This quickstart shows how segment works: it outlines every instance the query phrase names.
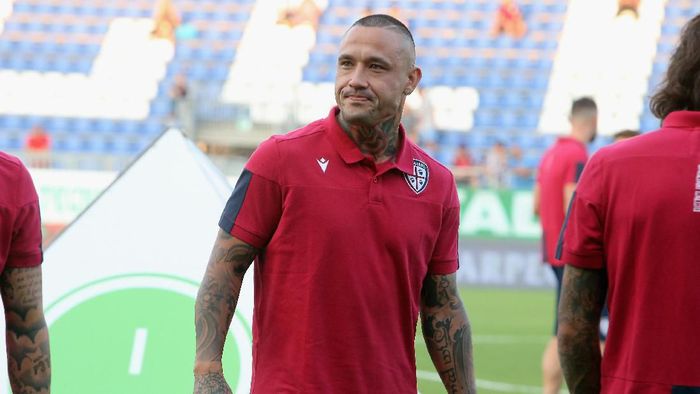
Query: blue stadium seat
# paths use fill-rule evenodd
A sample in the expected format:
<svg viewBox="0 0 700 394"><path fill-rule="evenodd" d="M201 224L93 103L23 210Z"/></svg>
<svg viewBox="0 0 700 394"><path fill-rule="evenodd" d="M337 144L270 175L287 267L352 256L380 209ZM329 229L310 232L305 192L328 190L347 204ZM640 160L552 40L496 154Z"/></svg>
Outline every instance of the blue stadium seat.
<svg viewBox="0 0 700 394"><path fill-rule="evenodd" d="M158 135L164 131L164 127L158 119L153 118L146 121L142 123L142 133L153 136Z"/></svg>
<svg viewBox="0 0 700 394"><path fill-rule="evenodd" d="M9 133L9 131L4 138L0 138L0 150L7 151L15 151L19 150L23 148L23 139L21 134L16 132Z"/></svg>

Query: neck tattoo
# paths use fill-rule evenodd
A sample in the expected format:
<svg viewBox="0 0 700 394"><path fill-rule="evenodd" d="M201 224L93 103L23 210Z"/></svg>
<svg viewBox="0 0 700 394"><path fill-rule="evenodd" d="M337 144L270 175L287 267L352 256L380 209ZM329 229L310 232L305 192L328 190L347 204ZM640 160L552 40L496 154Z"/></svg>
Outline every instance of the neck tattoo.
<svg viewBox="0 0 700 394"><path fill-rule="evenodd" d="M381 162L395 158L398 148L398 130L399 120L396 118L390 118L374 126L360 125L352 125L347 123L339 116L339 122L342 128L356 144L362 153L373 158L377 162Z"/></svg>

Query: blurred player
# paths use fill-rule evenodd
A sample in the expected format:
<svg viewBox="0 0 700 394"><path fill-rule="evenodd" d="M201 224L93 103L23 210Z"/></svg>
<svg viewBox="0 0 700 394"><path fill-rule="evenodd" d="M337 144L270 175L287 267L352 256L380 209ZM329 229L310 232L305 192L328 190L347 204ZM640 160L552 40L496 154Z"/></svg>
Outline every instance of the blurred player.
<svg viewBox="0 0 700 394"><path fill-rule="evenodd" d="M671 59L664 82L651 99L651 111L663 121L661 129L602 149L591 159L579 183L564 232L561 259L566 263L559 315L559 348L564 374L571 393L634 393L661 394L700 393L700 287L697 282L700 277L700 105L700 56L700 16L696 16L684 28L677 48ZM605 355L602 361L596 342L597 320L606 295L611 316Z"/></svg>
<svg viewBox="0 0 700 394"><path fill-rule="evenodd" d="M597 133L597 105L591 98L581 98L573 102L570 115L571 131L569 136L558 138L555 144L544 153L538 168L534 193L534 212L540 216L542 227L543 261L551 265L557 279L556 300L558 306L563 268L563 263L554 256L556 245L564 219L565 213L579 177L587 160L586 144L594 140ZM555 316L553 336L548 343L544 352L542 362L544 394L558 393L562 380L562 376L558 358L556 337L557 327Z"/></svg>
<svg viewBox="0 0 700 394"><path fill-rule="evenodd" d="M417 388L414 340L419 311L426 345L448 393L474 393L470 326L456 286L459 205L454 180L450 172L406 138L400 119L405 100L421 80L421 70L415 66L415 48L410 31L397 19L383 14L361 18L346 33L339 48L335 92L337 105L328 116L289 134L272 137L260 145L248 162L220 219L220 231L196 301L196 338L195 393L229 392L220 365L224 341L235 307L244 274L255 257L255 305L253 323L253 393L303 392L308 393L415 393Z"/></svg>
<svg viewBox="0 0 700 394"><path fill-rule="evenodd" d="M40 215L38 198L28 171L17 158L0 152L0 272L0 292L4 304L8 371L13 393L50 393L51 370L48 331L43 312L41 264L43 260Z"/></svg>

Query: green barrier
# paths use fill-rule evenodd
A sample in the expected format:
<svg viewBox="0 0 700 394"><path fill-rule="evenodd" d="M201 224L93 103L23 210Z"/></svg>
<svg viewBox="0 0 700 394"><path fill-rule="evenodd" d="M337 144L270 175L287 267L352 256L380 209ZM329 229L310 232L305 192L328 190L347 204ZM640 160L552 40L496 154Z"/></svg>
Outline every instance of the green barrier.
<svg viewBox="0 0 700 394"><path fill-rule="evenodd" d="M513 239L522 239L535 240L540 238L541 234L539 219L533 213L533 193L529 190L490 190L461 187L458 191L461 208L460 237L465 238Z"/></svg>

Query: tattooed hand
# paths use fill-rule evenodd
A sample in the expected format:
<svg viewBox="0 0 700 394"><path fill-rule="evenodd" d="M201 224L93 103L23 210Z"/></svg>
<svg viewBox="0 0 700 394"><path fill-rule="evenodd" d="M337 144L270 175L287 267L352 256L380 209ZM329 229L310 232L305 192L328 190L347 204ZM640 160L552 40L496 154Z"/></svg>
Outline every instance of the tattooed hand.
<svg viewBox="0 0 700 394"><path fill-rule="evenodd" d="M244 275L257 253L256 249L220 230L216 241L202 282L197 296L195 307L196 351L195 372L196 376L211 376L203 382L215 382L219 380L213 375L221 375L220 380L225 385L221 372L221 361L225 338L236 307ZM225 393L230 391L205 391L201 393Z"/></svg>
<svg viewBox="0 0 700 394"><path fill-rule="evenodd" d="M51 370L48 329L43 315L41 267L21 268L15 268L7 267L0 277L0 289L5 309L7 354L10 382L13 393L25 393L29 394L50 392Z"/></svg>
<svg viewBox="0 0 700 394"><path fill-rule="evenodd" d="M428 351L448 393L476 393L473 365L471 335L469 322L457 290L455 273L450 275L428 275L424 281L421 293L421 317L422 329Z"/></svg>
<svg viewBox="0 0 700 394"><path fill-rule="evenodd" d="M203 375L195 376L195 381L194 394L231 394L232 392L222 373L209 373Z"/></svg>

